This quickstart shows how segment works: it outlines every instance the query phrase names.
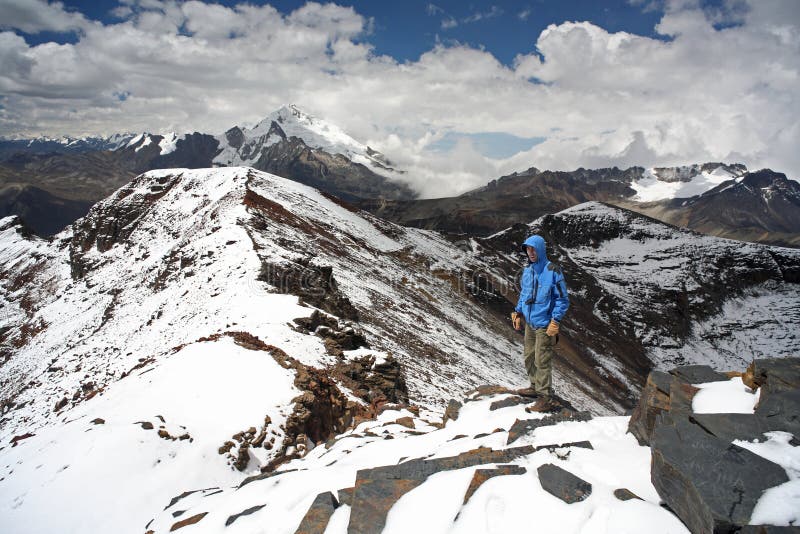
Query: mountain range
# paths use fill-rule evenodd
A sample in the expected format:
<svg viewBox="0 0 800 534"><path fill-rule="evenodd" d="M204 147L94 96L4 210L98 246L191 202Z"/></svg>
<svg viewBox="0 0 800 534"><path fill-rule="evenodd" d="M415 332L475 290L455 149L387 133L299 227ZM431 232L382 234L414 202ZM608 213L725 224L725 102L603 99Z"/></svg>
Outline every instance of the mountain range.
<svg viewBox="0 0 800 534"><path fill-rule="evenodd" d="M0 216L19 215L40 235L52 235L86 212L87 208L142 172L164 168L200 168L244 165L292 179L353 203L381 217L403 224L455 234L489 235L517 223L524 223L587 201L599 201L615 204L681 227L721 237L786 246L800 246L800 184L768 169L751 174L743 164L706 163L679 167L583 169L567 172L530 169L490 181L487 185L455 197L421 200L405 182L406 174L381 153L347 135L341 128L290 105L278 109L252 128L235 126L222 134L118 134L109 138L0 140Z"/></svg>

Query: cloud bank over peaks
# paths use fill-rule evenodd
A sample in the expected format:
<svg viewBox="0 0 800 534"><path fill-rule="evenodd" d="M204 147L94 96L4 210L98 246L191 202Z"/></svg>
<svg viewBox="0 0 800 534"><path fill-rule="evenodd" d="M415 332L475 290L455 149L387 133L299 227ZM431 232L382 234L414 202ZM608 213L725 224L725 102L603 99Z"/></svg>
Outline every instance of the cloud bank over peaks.
<svg viewBox="0 0 800 534"><path fill-rule="evenodd" d="M588 22L562 22L530 36L531 48L519 54L511 66L502 63L488 51L459 44L438 44L415 60L401 62L376 53L370 42L375 23L350 7L310 2L286 14L271 6L240 5L229 7L197 1L127 0L114 9L117 22L99 23L56 2L7 0L0 8L0 135L108 134L119 131L203 131L218 134L235 124L255 123L288 101L329 121L383 153L406 171L409 182L427 196L443 196L469 190L501 175L531 167L569 170L584 167L685 164L703 161L741 161L751 168L770 167L800 179L800 20L800 8L795 0L724 2L720 8L704 9L694 1L657 3L652 7L663 12L655 38L608 30ZM491 132L544 141L503 160L473 139ZM25 35L43 31L73 32L75 43L30 45ZM421 8L420 16L442 15L433 4ZM442 140L458 139L442 150Z"/></svg>

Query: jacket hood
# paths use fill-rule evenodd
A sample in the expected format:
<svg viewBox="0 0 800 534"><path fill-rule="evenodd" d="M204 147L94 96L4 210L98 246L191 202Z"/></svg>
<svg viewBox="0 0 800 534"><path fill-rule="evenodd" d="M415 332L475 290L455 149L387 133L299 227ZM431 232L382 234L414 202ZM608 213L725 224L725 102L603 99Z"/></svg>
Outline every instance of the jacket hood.
<svg viewBox="0 0 800 534"><path fill-rule="evenodd" d="M526 246L531 246L536 250L537 256L537 260L534 264L534 269L537 274L543 270L548 260L546 254L546 243L543 237L539 235L532 235L525 240L523 244L523 251Z"/></svg>

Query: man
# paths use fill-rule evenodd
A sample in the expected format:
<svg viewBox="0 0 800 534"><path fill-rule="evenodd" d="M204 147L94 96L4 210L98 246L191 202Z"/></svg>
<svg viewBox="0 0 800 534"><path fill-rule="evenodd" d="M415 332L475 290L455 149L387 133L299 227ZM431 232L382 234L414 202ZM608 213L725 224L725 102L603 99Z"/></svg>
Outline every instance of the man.
<svg viewBox="0 0 800 534"><path fill-rule="evenodd" d="M555 407L552 398L552 360L560 324L569 306L566 283L561 268L547 260L545 239L538 235L534 235L525 240L523 247L528 259L528 266L523 270L519 300L515 309L511 316L514 329L521 330L525 326L524 349L524 361L531 385L519 393L538 397L537 403L530 409L537 411L546 411Z"/></svg>

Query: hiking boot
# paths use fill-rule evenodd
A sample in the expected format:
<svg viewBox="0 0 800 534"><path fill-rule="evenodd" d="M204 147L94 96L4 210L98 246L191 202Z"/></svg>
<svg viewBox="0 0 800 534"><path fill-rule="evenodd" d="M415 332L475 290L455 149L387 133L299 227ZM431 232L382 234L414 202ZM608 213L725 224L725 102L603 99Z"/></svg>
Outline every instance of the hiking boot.
<svg viewBox="0 0 800 534"><path fill-rule="evenodd" d="M526 397L535 398L539 396L539 395L536 391L533 386L531 386L526 388L515 391L518 395Z"/></svg>
<svg viewBox="0 0 800 534"><path fill-rule="evenodd" d="M549 396L541 396L533 405L526 408L526 412L550 412L554 410L558 407L557 403Z"/></svg>

